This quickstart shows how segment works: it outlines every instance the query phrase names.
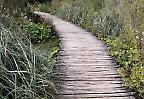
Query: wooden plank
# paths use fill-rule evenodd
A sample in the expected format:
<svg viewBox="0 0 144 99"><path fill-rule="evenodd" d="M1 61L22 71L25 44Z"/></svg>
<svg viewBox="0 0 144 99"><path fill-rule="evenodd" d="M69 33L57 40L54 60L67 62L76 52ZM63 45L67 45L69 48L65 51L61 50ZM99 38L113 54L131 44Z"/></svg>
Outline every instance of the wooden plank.
<svg viewBox="0 0 144 99"><path fill-rule="evenodd" d="M57 96L57 99L136 99L132 96L116 96L118 97L114 96L104 97L105 96L102 97L98 96L100 97L92 95L87 96L75 95L63 95L61 96Z"/></svg>

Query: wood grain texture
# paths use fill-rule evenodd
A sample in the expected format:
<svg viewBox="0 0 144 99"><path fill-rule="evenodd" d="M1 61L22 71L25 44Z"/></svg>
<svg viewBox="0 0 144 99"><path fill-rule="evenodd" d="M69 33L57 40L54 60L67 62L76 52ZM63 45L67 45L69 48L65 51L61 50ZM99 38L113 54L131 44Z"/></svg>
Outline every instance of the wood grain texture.
<svg viewBox="0 0 144 99"><path fill-rule="evenodd" d="M118 73L118 67L115 62L112 58L107 51L107 48L105 44L104 44L90 33L83 29L74 25L69 22L64 21L60 19L55 16L50 15L46 13L38 12L34 12L40 15L45 19L43 20L51 19L53 22L59 35L61 42L61 47L59 60L56 67L57 76L55 82L58 92L57 99L135 99L132 92L128 91L123 84L121 80L121 78Z"/></svg>

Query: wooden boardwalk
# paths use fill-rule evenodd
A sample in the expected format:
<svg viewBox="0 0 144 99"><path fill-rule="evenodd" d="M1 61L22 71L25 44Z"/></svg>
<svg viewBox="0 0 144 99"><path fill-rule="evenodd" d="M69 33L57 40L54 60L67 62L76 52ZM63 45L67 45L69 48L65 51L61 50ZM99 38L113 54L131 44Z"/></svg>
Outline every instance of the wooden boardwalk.
<svg viewBox="0 0 144 99"><path fill-rule="evenodd" d="M59 34L61 42L61 49L60 54L59 61L56 67L57 72L59 72L58 76L59 80L56 83L58 91L57 99L135 99L132 95L132 93L125 89L125 88L117 71L118 67L109 54L108 54L106 46L100 41L97 39L90 33L81 28L74 25L69 22L64 21L54 16L52 16L48 14L40 12L35 12L38 14L42 15L42 16L45 20L50 19L52 19L57 31Z"/></svg>

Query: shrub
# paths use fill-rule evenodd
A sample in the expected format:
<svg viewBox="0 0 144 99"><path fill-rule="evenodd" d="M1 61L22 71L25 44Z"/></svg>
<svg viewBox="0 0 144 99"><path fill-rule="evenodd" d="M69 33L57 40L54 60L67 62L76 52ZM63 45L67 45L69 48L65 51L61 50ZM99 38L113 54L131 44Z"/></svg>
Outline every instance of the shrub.
<svg viewBox="0 0 144 99"><path fill-rule="evenodd" d="M29 34L30 34L31 41L34 43L37 43L42 41L53 37L54 36L56 36L56 33L53 26L49 24L43 23L37 23L30 22L26 23L26 24L22 26L23 30Z"/></svg>

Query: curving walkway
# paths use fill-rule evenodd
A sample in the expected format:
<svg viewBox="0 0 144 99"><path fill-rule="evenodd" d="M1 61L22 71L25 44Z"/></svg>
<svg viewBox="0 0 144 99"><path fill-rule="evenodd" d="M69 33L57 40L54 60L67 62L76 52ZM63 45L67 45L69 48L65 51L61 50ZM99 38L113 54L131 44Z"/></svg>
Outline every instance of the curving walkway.
<svg viewBox="0 0 144 99"><path fill-rule="evenodd" d="M57 99L136 99L132 96L132 92L126 90L117 71L118 67L109 54L108 54L106 46L100 41L96 38L90 33L83 29L74 25L69 22L64 21L54 16L45 13L39 12L34 12L37 14L41 15L45 20L52 19L57 31L58 31L60 37L61 43L61 48L59 61L56 67L57 72L59 72L58 77L59 78L60 78L56 83L58 91Z"/></svg>

